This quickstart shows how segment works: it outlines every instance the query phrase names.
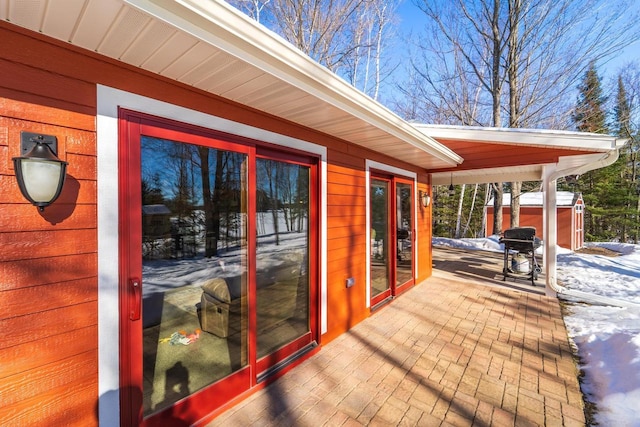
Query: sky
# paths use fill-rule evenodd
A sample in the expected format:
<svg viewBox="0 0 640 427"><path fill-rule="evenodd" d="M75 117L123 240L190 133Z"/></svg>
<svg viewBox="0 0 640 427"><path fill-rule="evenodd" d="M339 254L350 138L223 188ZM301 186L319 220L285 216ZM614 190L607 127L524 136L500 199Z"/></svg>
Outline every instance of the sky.
<svg viewBox="0 0 640 427"><path fill-rule="evenodd" d="M426 18L423 12L413 4L413 0L402 0L396 11L401 21L400 24L401 32L404 34L415 33L420 31L422 24ZM632 44L614 56L611 60L606 63L600 64L598 70L603 77L615 76L621 67L630 61L635 60L640 61L640 41ZM634 4L640 13L640 2L635 0ZM616 31L613 27L611 30Z"/></svg>
<svg viewBox="0 0 640 427"><path fill-rule="evenodd" d="M564 318L570 341L577 352L584 375L581 386L589 401L596 404L595 422L603 426L640 427L640 245L613 243L588 243L585 245L603 247L621 254L615 257L575 253L558 247L558 278L563 287L559 297L567 302L567 313ZM463 248L467 250L487 250L499 252L504 251L495 235L489 238L473 239L455 239L434 238L433 245Z"/></svg>

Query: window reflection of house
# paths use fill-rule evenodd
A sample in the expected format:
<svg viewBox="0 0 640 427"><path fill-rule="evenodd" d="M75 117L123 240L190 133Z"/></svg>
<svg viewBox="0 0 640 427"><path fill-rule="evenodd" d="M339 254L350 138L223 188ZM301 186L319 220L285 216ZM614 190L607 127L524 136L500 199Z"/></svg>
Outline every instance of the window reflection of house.
<svg viewBox="0 0 640 427"><path fill-rule="evenodd" d="M168 242L171 238L171 219L170 221L171 212L169 208L162 204L155 204L151 205L142 205L142 212L143 253L144 259L161 258L165 257L168 250Z"/></svg>
<svg viewBox="0 0 640 427"><path fill-rule="evenodd" d="M171 212L168 207L162 204L155 204L153 205L146 205L142 206L142 210L143 232L144 236L150 236L157 237L169 235L171 231L171 222L170 220Z"/></svg>

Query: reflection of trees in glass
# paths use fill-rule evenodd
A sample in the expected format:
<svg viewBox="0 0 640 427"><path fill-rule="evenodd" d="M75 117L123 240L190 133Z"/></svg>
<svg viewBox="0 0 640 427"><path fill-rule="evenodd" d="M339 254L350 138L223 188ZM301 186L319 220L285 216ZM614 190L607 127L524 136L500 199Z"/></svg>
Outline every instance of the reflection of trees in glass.
<svg viewBox="0 0 640 427"><path fill-rule="evenodd" d="M411 227L411 187L407 185L403 184L399 184L398 187L400 203L399 209L398 228L403 229L410 231Z"/></svg>
<svg viewBox="0 0 640 427"><path fill-rule="evenodd" d="M142 204L147 205L164 204L164 199L161 188L160 179L159 175L157 173L150 177L142 177L142 189L141 191L142 195Z"/></svg>
<svg viewBox="0 0 640 427"><path fill-rule="evenodd" d="M244 235L242 227L242 220L240 213L244 211L242 204L242 165L245 157L241 154L204 147L198 147L202 178L202 194L205 217L205 257L217 256L219 241L226 248L238 244L238 239ZM212 183L210 177L214 178Z"/></svg>
<svg viewBox="0 0 640 427"><path fill-rule="evenodd" d="M309 176L308 167L264 159L259 159L257 163L257 178L258 190L256 195L258 212L271 212L273 230L267 230L263 217L259 215L258 233L263 234L272 231L275 237L275 243L279 245L279 237L281 225L285 226L287 232L301 232L305 229L308 212L309 188Z"/></svg>
<svg viewBox="0 0 640 427"><path fill-rule="evenodd" d="M387 223L388 212L387 209L387 183L380 181L372 181L370 189L370 207L371 225L373 229L372 235L372 239L378 241L386 241ZM386 257L386 251L384 251L383 256Z"/></svg>
<svg viewBox="0 0 640 427"><path fill-rule="evenodd" d="M172 231L176 252L179 247L182 253L194 253L203 247L205 257L217 256L219 247L228 247L238 245L244 236L242 213L246 205L241 202L243 184L243 167L245 155L206 147L152 138L142 137L142 160L143 204L164 204L171 212Z"/></svg>

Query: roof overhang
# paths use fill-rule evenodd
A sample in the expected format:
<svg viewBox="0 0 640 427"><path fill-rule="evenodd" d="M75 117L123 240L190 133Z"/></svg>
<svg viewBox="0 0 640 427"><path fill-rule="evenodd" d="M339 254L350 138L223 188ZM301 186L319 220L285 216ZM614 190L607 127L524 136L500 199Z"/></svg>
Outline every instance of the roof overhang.
<svg viewBox="0 0 640 427"><path fill-rule="evenodd" d="M569 173L607 163L621 143L611 136L568 132L450 126L416 125L407 122L295 48L283 39L221 0L87 0L56 7L53 0L32 0L26 8L20 0L8 0L0 10L0 19L215 95L391 157L431 172L433 184L540 180L545 165L554 164L557 170Z"/></svg>
<svg viewBox="0 0 640 427"><path fill-rule="evenodd" d="M432 185L467 184L495 182L542 181L544 168L552 165L558 172L557 177L583 173L589 170L604 166L617 158L618 149L625 144L626 140L607 135L578 132L546 130L433 125L415 124L416 127L459 154L465 159L459 166L432 173Z"/></svg>
<svg viewBox="0 0 640 427"><path fill-rule="evenodd" d="M283 39L224 2L216 0L89 0L69 3L60 8L53 0L34 0L26 7L18 0L9 0L0 10L0 18L17 25L236 102L428 170L454 166L462 161L460 156L423 133L379 103L375 101L305 55Z"/></svg>

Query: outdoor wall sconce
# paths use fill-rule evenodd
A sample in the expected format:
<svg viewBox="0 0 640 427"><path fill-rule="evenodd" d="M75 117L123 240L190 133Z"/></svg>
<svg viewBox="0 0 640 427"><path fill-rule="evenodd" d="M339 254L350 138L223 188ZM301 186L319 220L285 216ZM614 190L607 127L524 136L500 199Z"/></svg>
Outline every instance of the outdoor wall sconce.
<svg viewBox="0 0 640 427"><path fill-rule="evenodd" d="M448 188L448 195L450 196L454 196L455 194L455 189L452 182L452 173L451 176L451 182L449 187Z"/></svg>
<svg viewBox="0 0 640 427"><path fill-rule="evenodd" d="M54 202L60 194L66 177L66 167L68 163L61 160L56 156L57 150L57 140L55 136L45 135L21 131L21 152L22 156L13 158L15 172L17 181L22 194L29 202L38 207L39 211L43 212L45 207Z"/></svg>
<svg viewBox="0 0 640 427"><path fill-rule="evenodd" d="M430 202L430 197L428 193L424 191L420 191L419 194L420 198L420 202L423 208L425 208L429 206Z"/></svg>

